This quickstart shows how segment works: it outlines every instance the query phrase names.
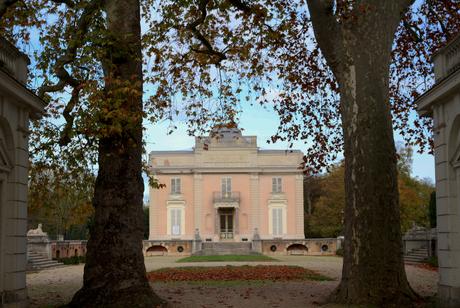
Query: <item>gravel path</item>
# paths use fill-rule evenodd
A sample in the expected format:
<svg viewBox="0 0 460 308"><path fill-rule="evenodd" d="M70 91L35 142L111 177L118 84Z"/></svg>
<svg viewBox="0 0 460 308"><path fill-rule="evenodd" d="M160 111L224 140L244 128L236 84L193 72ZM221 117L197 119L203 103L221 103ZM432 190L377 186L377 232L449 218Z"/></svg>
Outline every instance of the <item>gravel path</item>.
<svg viewBox="0 0 460 308"><path fill-rule="evenodd" d="M242 307L246 308L255 307L259 308L263 305L267 307L316 307L336 287L341 276L342 264L342 259L337 257L295 256L275 257L282 262L224 262L174 263L179 258L169 257L149 257L145 260L147 271L168 267L195 266L205 266L273 264L280 265L293 265L305 267L335 279L335 281L320 282L312 281L299 282L253 283L234 285L205 285L194 283L152 283L153 289L162 297L171 302L171 307ZM83 274L83 265L73 265L26 274L31 307L39 307L63 304L69 301L74 293L81 287ZM435 294L439 273L414 266L406 265L406 272L411 285L421 296L430 296Z"/></svg>

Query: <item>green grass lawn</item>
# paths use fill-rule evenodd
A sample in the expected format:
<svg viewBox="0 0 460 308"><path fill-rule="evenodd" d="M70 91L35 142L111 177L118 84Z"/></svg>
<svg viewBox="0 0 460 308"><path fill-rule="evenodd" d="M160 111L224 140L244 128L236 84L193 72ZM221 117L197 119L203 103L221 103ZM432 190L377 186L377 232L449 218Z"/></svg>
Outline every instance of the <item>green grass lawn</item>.
<svg viewBox="0 0 460 308"><path fill-rule="evenodd" d="M192 256L183 258L175 261L179 263L198 262L275 262L279 261L279 260L263 255L213 255L211 256Z"/></svg>

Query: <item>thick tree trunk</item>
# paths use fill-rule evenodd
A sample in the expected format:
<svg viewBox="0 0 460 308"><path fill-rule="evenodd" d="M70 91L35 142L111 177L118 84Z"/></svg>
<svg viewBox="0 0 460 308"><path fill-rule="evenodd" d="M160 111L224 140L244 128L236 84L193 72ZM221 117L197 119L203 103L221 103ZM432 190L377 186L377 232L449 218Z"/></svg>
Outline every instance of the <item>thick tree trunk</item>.
<svg viewBox="0 0 460 308"><path fill-rule="evenodd" d="M91 230L87 253L87 261L84 274L84 285L75 295L70 304L71 307L157 307L165 303L154 294L148 282L142 251L143 225L143 194L144 188L142 176L142 73L140 33L140 8L138 0L130 0L124 1L106 0L106 9L109 38L113 39L113 49L108 51L108 61L105 65L107 99L105 103L107 110L100 116L107 117L103 121L107 128L107 133L99 140L99 167L93 202L95 209L95 223ZM129 87L131 91L122 91L123 87ZM120 128L116 133L114 127ZM108 118L109 112L114 115Z"/></svg>
<svg viewBox="0 0 460 308"><path fill-rule="evenodd" d="M408 284L404 268L400 222L399 199L395 150L389 99L389 73L392 45L396 28L405 9L411 4L412 0L379 1L375 0L352 1L353 8L348 17L339 23L334 13L334 0L309 0L308 3L316 38L321 49L338 82L340 89L345 161L345 184L346 194L344 260L341 283L331 297L332 301L351 304L369 304L384 307L410 307L417 296Z"/></svg>
<svg viewBox="0 0 460 308"><path fill-rule="evenodd" d="M346 196L344 262L341 282L335 294L335 300L350 303L371 303L388 306L404 304L404 308L416 298L407 281L404 267L400 223L399 200L396 161L396 152L394 144L388 93L388 77L389 57L384 55L378 56L375 52L365 48L354 55L356 60L350 68L348 77L342 81L341 88L342 119L344 126L345 156L345 178ZM360 50L360 45L355 49Z"/></svg>
<svg viewBox="0 0 460 308"><path fill-rule="evenodd" d="M341 66L342 71L337 74L340 87L345 157L345 181L346 195L344 261L341 282L333 296L336 301L357 304L374 304L387 307L409 307L417 297L407 282L403 258L397 173L397 160L394 142L389 99L389 71L393 38L397 23L393 18L383 15L397 12L383 12L382 17L375 13L372 19L361 18L363 23L358 29L344 30L344 36L347 40L344 45L345 59ZM377 22L380 17L386 24ZM369 21L380 25L365 24Z"/></svg>

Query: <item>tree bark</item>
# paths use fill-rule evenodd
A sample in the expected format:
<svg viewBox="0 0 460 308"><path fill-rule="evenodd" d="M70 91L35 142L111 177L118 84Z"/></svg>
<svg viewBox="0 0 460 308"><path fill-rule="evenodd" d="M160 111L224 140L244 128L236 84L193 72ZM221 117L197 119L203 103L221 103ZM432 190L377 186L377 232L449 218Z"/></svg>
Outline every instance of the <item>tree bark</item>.
<svg viewBox="0 0 460 308"><path fill-rule="evenodd" d="M83 287L74 295L70 307L159 307L165 304L152 290L148 283L142 250L143 228L143 194L144 188L142 174L142 63L140 31L140 6L138 0L106 0L105 7L109 42L107 61L104 65L106 81L105 89L106 95L105 106L108 110L101 113L102 123L107 126L109 132L100 137L98 158L99 166L93 201L95 209L95 221L91 230L87 250L87 262L85 266ZM110 132L112 126L122 128L116 132ZM128 86L130 91L122 92Z"/></svg>
<svg viewBox="0 0 460 308"><path fill-rule="evenodd" d="M408 284L404 267L400 221L396 150L394 144L389 98L389 71L393 38L402 13L412 1L360 1L361 8L352 12L352 18L339 24L333 15L331 1L308 0L309 6L316 38L321 49L334 73L340 89L345 161L345 186L346 194L344 260L341 282L331 297L331 301L352 304L369 304L388 307L409 307L417 297ZM327 33L325 25L335 27L335 34Z"/></svg>

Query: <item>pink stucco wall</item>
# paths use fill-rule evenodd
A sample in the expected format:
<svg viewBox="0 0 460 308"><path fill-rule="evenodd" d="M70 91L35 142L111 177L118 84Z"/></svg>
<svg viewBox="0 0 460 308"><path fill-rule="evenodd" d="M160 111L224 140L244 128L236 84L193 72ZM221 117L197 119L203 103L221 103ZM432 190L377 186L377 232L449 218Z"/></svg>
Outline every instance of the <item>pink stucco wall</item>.
<svg viewBox="0 0 460 308"><path fill-rule="evenodd" d="M172 177L181 177L181 194L184 201L185 199L185 235L183 238L193 239L195 228L199 228L201 236L205 239L214 236L215 230L215 210L213 200L213 192L217 192L221 191L221 179L229 176L232 180L232 191L240 193L239 214L239 234L243 237L252 237L253 231L251 227L251 198L250 194L251 180L251 174L202 174L202 200L200 226L196 226L194 219L195 215L194 206L194 176L191 174L182 174L178 175L161 175L159 178L160 183L164 183L168 187L161 189L150 189L151 204L156 204L157 215L150 220L150 224L154 224L158 227L152 229L156 236L167 238L167 202L170 197L170 193L171 189L170 185ZM282 177L282 191L287 201L287 236L296 234L296 215L295 204L296 174L261 174L259 177L259 209L260 217L255 220L259 222L259 232L262 237L269 237L269 209L268 202L272 197L272 177Z"/></svg>
<svg viewBox="0 0 460 308"><path fill-rule="evenodd" d="M260 199L259 203L261 208L261 218L260 231L261 235L269 235L269 221L268 223L269 215L269 206L268 202L272 195L272 177L282 177L282 191L287 200L287 206L286 210L287 214L287 234L295 234L295 175L273 175L268 174L266 175L261 175L259 178L259 185Z"/></svg>
<svg viewBox="0 0 460 308"><path fill-rule="evenodd" d="M181 174L179 175L163 175L158 177L160 184L166 184L166 188L156 189L150 188L150 197L151 201L150 204L154 203L157 214L156 219L150 218L150 224L156 224L158 227L153 229L157 231L157 236L167 236L167 201L169 200L171 192L171 178L178 177L181 179L181 197L185 202L185 235L193 236L195 227L194 224L194 219L193 212L194 214L193 203L194 199L193 184L193 175L189 174Z"/></svg>
<svg viewBox="0 0 460 308"><path fill-rule="evenodd" d="M232 187L232 191L240 193L239 218L240 234L248 234L248 224L250 209L250 193L249 189L250 183L250 174L203 174L203 198L202 215L201 219L202 223L200 229L204 235L210 235L214 233L215 221L215 211L213 203L213 192L217 192L221 191L221 178L226 177L231 177Z"/></svg>

